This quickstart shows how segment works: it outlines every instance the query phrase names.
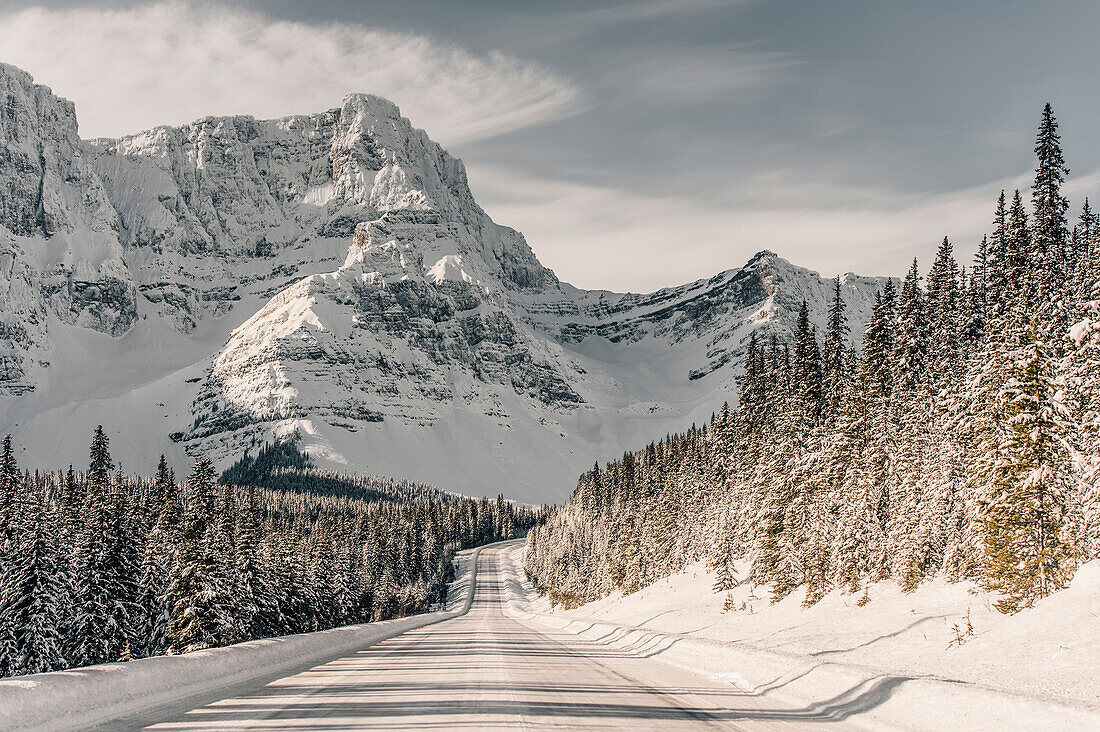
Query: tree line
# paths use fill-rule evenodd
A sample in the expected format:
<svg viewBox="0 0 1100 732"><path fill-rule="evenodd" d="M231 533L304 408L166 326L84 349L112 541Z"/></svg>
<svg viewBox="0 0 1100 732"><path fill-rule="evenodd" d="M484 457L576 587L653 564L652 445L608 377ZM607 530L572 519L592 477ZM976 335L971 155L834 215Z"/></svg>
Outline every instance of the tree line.
<svg viewBox="0 0 1100 732"><path fill-rule="evenodd" d="M891 578L907 590L936 575L976 582L999 596L998 609L1012 613L1066 585L1078 565L1100 553L1100 219L1086 200L1071 228L1063 186L1067 173L1057 123L1048 103L1033 147L1038 159L1028 207L1020 191L997 197L991 232L981 241L969 270L959 262L945 237L924 277L916 260L898 288L892 279L879 291L859 352L850 347L840 278L822 332L811 323L805 303L790 339L749 337L736 409L725 406L712 420L581 475L571 501L528 535L527 574L555 603L574 606L619 590L629 593L703 558L716 573L715 591L725 592L744 579L780 600L801 587L808 606L834 588L866 593L869 583ZM736 577L737 559L748 560L748 576Z"/></svg>
<svg viewBox="0 0 1100 732"><path fill-rule="evenodd" d="M0 676L34 673L154 655L182 653L254 639L386 619L422 612L446 601L447 582L453 578L451 559L456 550L522 534L542 513L503 501L456 496L422 484L363 477L347 478L341 492L339 476L314 469L306 460L286 460L286 447L267 446L245 466L261 459L260 479L273 479L271 487L220 482L210 460L200 459L181 486L162 457L154 478L125 475L115 470L104 430L99 426L92 439L88 472L20 472L10 436L5 437L0 455ZM309 491L318 480L328 489L319 493Z"/></svg>

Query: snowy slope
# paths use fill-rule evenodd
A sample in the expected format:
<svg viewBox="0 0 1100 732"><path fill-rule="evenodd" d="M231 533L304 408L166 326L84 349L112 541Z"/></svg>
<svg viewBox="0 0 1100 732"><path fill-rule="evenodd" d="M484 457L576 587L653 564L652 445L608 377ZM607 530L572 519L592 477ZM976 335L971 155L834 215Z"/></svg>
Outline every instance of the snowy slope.
<svg viewBox="0 0 1100 732"><path fill-rule="evenodd" d="M829 702L870 729L1094 729L1100 722L1100 686L1094 670L1100 651L1100 564L1093 562L1080 567L1070 586L1015 615L1002 615L991 606L995 598L968 584L933 580L906 594L890 580L869 587L870 601L860 606L858 596L834 591L806 610L799 591L773 605L743 582L730 593L734 610L722 611L727 596L712 591L716 576L699 563L625 597L618 593L572 610L552 609L546 598L538 597L522 574L524 547L516 547L507 554L505 588L511 599L511 612L562 628L627 653L643 648L648 656L735 684L747 693L820 708ZM852 705L853 691L864 692L870 703Z"/></svg>
<svg viewBox="0 0 1100 732"><path fill-rule="evenodd" d="M0 431L13 431L24 464L53 468L83 462L91 429L102 421L126 469L149 471L161 451L179 468L203 453L225 466L256 441L298 432L306 449L332 467L415 478L468 494L505 495L534 502L566 497L581 469L707 417L736 393L736 374L749 332L761 328L787 336L803 298L823 324L831 283L766 251L746 265L690 284L645 295L578 290L542 266L519 232L494 223L472 198L463 167L384 99L355 93L327 113L265 121L244 117L211 117L180 127L163 127L117 140L80 141L73 107L10 66L0 66L0 87L14 112L0 124L0 294ZM843 289L854 334L862 332L879 279L847 275Z"/></svg>

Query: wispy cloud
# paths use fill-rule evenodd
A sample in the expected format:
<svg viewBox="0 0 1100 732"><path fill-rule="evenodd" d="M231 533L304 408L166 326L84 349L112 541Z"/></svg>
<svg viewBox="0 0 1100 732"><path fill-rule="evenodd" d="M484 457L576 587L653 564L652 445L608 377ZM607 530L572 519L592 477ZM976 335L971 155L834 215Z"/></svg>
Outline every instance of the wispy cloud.
<svg viewBox="0 0 1100 732"><path fill-rule="evenodd" d="M318 25L274 20L248 11L161 2L151 6L103 9L26 9L0 13L0 60L20 66L62 95L76 101L82 136L113 136L167 123L183 123L206 115L246 113L266 117L315 112L337 106L348 92L369 92L388 97L400 105L402 112L444 144L460 143L575 114L583 108L582 93L576 84L547 67L497 52L480 55L418 35L356 25Z"/></svg>
<svg viewBox="0 0 1100 732"><path fill-rule="evenodd" d="M794 203L782 201L781 186L749 203L743 200L722 205L714 201L710 191L693 191L670 180L668 187L676 192L666 197L643 196L621 190L569 182L538 179L512 169L471 167L470 176L474 190L490 215L503 224L520 225L537 255L563 279L580 286L625 290L651 290L688 281L741 265L755 252L767 248L796 263L830 275L851 271L863 274L901 275L915 256L926 269L942 237L950 237L963 264L967 265L979 239L990 228L996 195L1001 188L1028 187L1031 175L1025 174L967 189L932 193L895 193L862 189L838 190L836 184L803 184ZM1077 208L1084 192L1096 188L1100 173L1079 176L1067 189Z"/></svg>
<svg viewBox="0 0 1100 732"><path fill-rule="evenodd" d="M658 97L664 102L671 100L693 101L712 99L717 95L772 86L784 80L786 71L801 63L793 54L756 50L746 44L686 49L668 49L659 55L633 59L606 75L603 80L606 85L644 97Z"/></svg>
<svg viewBox="0 0 1100 732"><path fill-rule="evenodd" d="M610 4L593 2L591 6L573 10L564 10L550 14L540 14L537 31L530 34L529 42L537 46L548 47L567 45L622 26L666 20L672 17L682 18L689 15L737 8L748 5L755 0L625 0ZM517 3L522 12L532 9ZM518 27L514 32L525 33L524 29Z"/></svg>
<svg viewBox="0 0 1100 732"><path fill-rule="evenodd" d="M593 27L632 21L659 19L674 15L733 7L747 4L747 0L628 0L617 4L577 11L569 15L573 21L583 21L582 27Z"/></svg>

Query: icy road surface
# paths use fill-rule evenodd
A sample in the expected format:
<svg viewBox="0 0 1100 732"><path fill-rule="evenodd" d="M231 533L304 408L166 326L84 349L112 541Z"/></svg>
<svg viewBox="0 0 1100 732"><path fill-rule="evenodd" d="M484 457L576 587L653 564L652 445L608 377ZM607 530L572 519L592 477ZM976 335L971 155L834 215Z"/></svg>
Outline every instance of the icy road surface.
<svg viewBox="0 0 1100 732"><path fill-rule="evenodd" d="M816 722L835 722L808 709L781 709L725 685L638 655L634 655L504 615L506 544L486 547L480 554L473 605L466 615L399 635L343 658L246 690L234 689L232 695L195 708L188 706L160 711L126 725L112 724L113 729L199 730L288 729L293 730L582 728L685 729L797 729Z"/></svg>

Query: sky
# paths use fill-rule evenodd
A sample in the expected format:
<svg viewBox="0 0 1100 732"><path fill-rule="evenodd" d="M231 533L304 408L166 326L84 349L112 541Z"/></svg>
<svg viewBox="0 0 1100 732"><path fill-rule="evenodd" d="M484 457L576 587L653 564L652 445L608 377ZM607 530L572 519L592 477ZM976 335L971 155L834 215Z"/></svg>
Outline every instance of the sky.
<svg viewBox="0 0 1100 732"><path fill-rule="evenodd" d="M76 104L82 137L114 136L209 115L247 113L263 118L333 109L348 92L380 93L466 164L475 198L496 221L522 231L542 262L575 286L647 292L739 266L763 248L823 273L902 274L915 256L926 266L945 235L965 260L988 229L998 191L1030 185L1033 135L1044 103L1050 100L1061 126L1073 215L1086 194L1100 197L1100 98L1093 75L1100 66L1100 4L1092 0L921 0L671 0L510 2L503 0L310 0L248 0L211 4L0 0L0 61L16 64Z"/></svg>

